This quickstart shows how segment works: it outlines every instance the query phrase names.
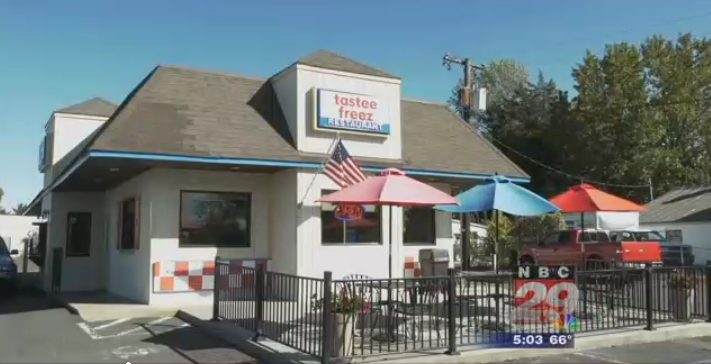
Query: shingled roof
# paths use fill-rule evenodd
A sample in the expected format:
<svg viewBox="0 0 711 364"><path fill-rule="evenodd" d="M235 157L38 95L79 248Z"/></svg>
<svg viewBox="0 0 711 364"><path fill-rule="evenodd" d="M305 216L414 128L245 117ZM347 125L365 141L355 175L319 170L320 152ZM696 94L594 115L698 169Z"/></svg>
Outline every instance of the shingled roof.
<svg viewBox="0 0 711 364"><path fill-rule="evenodd" d="M118 151L203 157L244 158L271 160L321 162L325 156L301 153L297 150L270 81L234 75L159 65L145 78L127 98L111 118L77 150L70 154L77 156L87 150ZM403 144L403 157L401 161L360 159L360 163L367 166L394 165L401 168L462 173L492 174L496 172L502 175L527 178L526 174L449 110L445 105L402 100L401 113ZM74 162L68 158L60 163L65 167ZM65 168L56 168L58 174Z"/></svg>
<svg viewBox="0 0 711 364"><path fill-rule="evenodd" d="M327 69L358 74L389 78L399 79L399 77L375 68L358 62L351 59L327 50L318 50L312 54L300 59L295 63L315 67Z"/></svg>
<svg viewBox="0 0 711 364"><path fill-rule="evenodd" d="M711 221L711 187L707 187L685 188L681 188L673 190L645 205L647 211L640 214L640 223L670 222L688 222Z"/></svg>
<svg viewBox="0 0 711 364"><path fill-rule="evenodd" d="M100 97L96 97L91 99L56 110L54 111L57 113L84 115L92 116L109 117L113 114L117 107L118 106Z"/></svg>

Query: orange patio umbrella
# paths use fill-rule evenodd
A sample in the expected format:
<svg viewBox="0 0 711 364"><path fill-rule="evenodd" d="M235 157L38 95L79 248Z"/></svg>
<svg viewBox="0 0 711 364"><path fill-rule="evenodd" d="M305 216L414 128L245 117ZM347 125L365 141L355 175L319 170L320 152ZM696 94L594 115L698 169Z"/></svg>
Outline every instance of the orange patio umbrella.
<svg viewBox="0 0 711 364"><path fill-rule="evenodd" d="M584 213L589 212L642 212L647 210L644 207L631 201L621 198L598 189L594 186L589 184L581 184L570 187L567 191L556 196L550 199L550 202L556 205L565 213L581 213L581 235L584 231ZM584 251L584 247L581 241L581 251Z"/></svg>
<svg viewBox="0 0 711 364"><path fill-rule="evenodd" d="M550 202L558 206L562 212L572 213L599 212L641 212L646 211L643 206L600 190L589 184L579 184L581 185L572 186L569 190L550 199Z"/></svg>

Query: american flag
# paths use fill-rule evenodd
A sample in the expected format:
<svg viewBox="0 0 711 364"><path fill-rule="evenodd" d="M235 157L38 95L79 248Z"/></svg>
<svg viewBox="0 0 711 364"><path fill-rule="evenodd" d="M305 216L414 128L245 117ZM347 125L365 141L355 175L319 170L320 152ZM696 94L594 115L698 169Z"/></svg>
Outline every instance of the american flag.
<svg viewBox="0 0 711 364"><path fill-rule="evenodd" d="M335 148L324 168L324 173L337 184L342 188L364 181L366 177L355 163L340 140L338 140Z"/></svg>

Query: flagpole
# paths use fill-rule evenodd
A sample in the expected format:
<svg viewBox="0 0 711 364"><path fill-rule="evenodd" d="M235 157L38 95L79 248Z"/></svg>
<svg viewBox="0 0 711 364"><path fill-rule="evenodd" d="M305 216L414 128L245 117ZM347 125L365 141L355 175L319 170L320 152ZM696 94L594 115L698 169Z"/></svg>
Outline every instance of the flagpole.
<svg viewBox="0 0 711 364"><path fill-rule="evenodd" d="M299 207L303 206L303 202L313 185L316 179L321 172L328 161L330 159L332 150L337 141L340 140L340 133L337 133L336 136L327 150L326 155L327 155L319 167L318 171L314 175L302 198L298 204L298 208Z"/></svg>

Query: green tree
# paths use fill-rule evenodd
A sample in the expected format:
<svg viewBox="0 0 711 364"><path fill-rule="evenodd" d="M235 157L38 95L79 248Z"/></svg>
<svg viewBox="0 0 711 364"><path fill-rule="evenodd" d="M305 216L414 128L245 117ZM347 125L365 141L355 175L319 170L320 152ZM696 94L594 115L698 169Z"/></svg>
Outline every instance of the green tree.
<svg viewBox="0 0 711 364"><path fill-rule="evenodd" d="M22 203L18 203L17 206L12 209L12 214L17 215L22 215L26 210L28 206L26 204Z"/></svg>
<svg viewBox="0 0 711 364"><path fill-rule="evenodd" d="M479 81L492 91L487 111L479 116L481 129L503 153L524 169L532 178L529 188L547 197L563 191L570 185L581 182L577 177L619 185L646 185L650 179L654 182L655 196L679 185L699 185L711 183L711 40L696 38L689 34L682 34L674 41L658 36L650 37L640 45L621 43L607 45L603 54L598 55L588 52L572 70L576 95L572 100L551 81L540 74L536 82L508 82L522 79L521 72L510 71L512 66L500 67L508 72L492 67L492 73L500 73L511 77L491 77ZM646 202L649 197L648 189L604 185L599 187L640 202ZM501 84L500 90L495 87L497 82Z"/></svg>
<svg viewBox="0 0 711 364"><path fill-rule="evenodd" d="M505 214L499 211L491 213L491 219L488 224L487 231L487 236L484 240L485 244L484 253L489 256L492 256L497 251L496 246L498 243L498 260L500 265L505 266L509 264L509 253L513 248L513 243L512 234L514 226L513 221Z"/></svg>
<svg viewBox="0 0 711 364"><path fill-rule="evenodd" d="M525 244L536 243L542 241L553 232L557 230L561 230L566 228L565 220L560 212L533 217L523 217L516 220L512 232L512 248L518 252Z"/></svg>
<svg viewBox="0 0 711 364"><path fill-rule="evenodd" d="M529 79L529 74L525 67L521 64L512 60L506 59L491 62L481 72L477 72L474 76L474 81L475 87L484 87L487 91L487 108L515 97L516 92L527 84ZM464 115L463 110L459 102L459 94L463 84L463 80L459 79L458 84L453 88L448 102L452 109L460 115Z"/></svg>

